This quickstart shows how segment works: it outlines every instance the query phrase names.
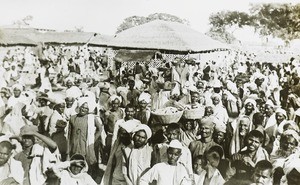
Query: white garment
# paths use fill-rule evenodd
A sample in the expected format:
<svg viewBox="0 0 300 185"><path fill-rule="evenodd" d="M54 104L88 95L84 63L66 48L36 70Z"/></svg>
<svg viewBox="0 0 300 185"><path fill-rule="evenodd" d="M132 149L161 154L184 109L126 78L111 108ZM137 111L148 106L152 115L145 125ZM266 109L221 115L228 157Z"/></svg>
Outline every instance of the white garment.
<svg viewBox="0 0 300 185"><path fill-rule="evenodd" d="M209 184L212 185L222 185L226 182L225 181L220 173L218 169L216 169L213 175ZM198 181L195 182L195 185L203 185L204 183L205 178L207 173L204 169L200 175L198 176L200 176L198 180Z"/></svg>
<svg viewBox="0 0 300 185"><path fill-rule="evenodd" d="M175 165L177 166L170 165L167 163L159 163L155 165L147 172L141 177L139 185L148 185L155 180L157 181L157 185L191 185L192 181L190 179L186 169L183 165L179 164Z"/></svg>
<svg viewBox="0 0 300 185"><path fill-rule="evenodd" d="M22 165L23 164L19 161L17 161L11 157L4 165L0 167L0 181L1 181L10 177L11 177L17 182L21 185L23 184L24 172Z"/></svg>
<svg viewBox="0 0 300 185"><path fill-rule="evenodd" d="M68 161L64 162L59 163L52 168L57 177L61 178L60 179L60 185L97 185L97 183L93 180L89 174L87 174L88 168L87 166L82 169L81 173L75 175L72 173L70 171L68 167L70 166L70 162ZM85 161L86 165L88 164Z"/></svg>

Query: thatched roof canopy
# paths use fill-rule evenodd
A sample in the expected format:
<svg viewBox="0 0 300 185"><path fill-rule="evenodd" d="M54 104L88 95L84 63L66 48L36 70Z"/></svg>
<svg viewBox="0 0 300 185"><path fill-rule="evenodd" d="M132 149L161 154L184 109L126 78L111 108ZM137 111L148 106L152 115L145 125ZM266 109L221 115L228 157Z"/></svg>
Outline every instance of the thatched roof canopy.
<svg viewBox="0 0 300 185"><path fill-rule="evenodd" d="M157 20L138 26L131 28L120 33L113 38L109 44L110 47L118 48L133 49L145 49L169 51L177 53L198 53L206 51L210 51L219 50L229 49L229 46L213 39L199 32L192 29L186 25L174 22L170 22Z"/></svg>
<svg viewBox="0 0 300 185"><path fill-rule="evenodd" d="M89 32L54 32L56 31L50 32L40 32L34 29L19 29L16 28L12 29L3 29L3 32L8 33L5 38L0 35L0 39L7 39L8 37L19 38L24 38L25 43L25 39L29 44L33 42L36 46L36 43L55 44L76 45L80 45L87 44L87 43L92 46L107 46L107 44L112 37L110 36ZM16 45L20 44L24 44L23 43L12 42L14 43L18 43Z"/></svg>
<svg viewBox="0 0 300 185"><path fill-rule="evenodd" d="M20 34L16 32L8 30L2 30L4 29L0 30L0 45L3 46L14 46L18 45L29 46L36 46L37 44L36 42L25 35L24 34Z"/></svg>

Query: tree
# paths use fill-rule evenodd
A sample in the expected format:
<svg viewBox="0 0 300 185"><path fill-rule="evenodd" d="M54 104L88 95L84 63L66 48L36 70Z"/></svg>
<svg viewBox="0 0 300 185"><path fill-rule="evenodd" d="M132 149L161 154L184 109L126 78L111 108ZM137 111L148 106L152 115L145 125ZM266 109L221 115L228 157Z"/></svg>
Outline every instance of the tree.
<svg viewBox="0 0 300 185"><path fill-rule="evenodd" d="M187 20L179 18L179 17L172 15L164 13L157 13L153 14L150 14L150 15L146 17L140 16L132 16L124 19L123 23L117 28L117 32L115 33L118 33L130 28L140 25L150 22L154 20L162 20L176 22L177 22L189 25L188 24L190 23Z"/></svg>
<svg viewBox="0 0 300 185"><path fill-rule="evenodd" d="M271 36L279 38L283 40L287 43L292 40L300 37L300 4L295 5L289 4L277 4L272 3L267 4L252 4L250 7L250 13L241 12L235 11L224 11L213 14L208 18L212 27L209 32L215 31L215 34L219 34L221 39L223 34L227 34L231 31L231 35L237 29L242 28L248 26L254 27L256 32L257 32L262 36Z"/></svg>
<svg viewBox="0 0 300 185"><path fill-rule="evenodd" d="M29 15L27 15L27 16L20 20L15 21L14 20L13 25L15 25L19 28L23 27L27 27L31 24L28 22L33 20L33 16Z"/></svg>
<svg viewBox="0 0 300 185"><path fill-rule="evenodd" d="M222 12L218 12L215 14L210 15L209 20L209 21L212 26L206 34L216 39L227 43L231 43L236 40L236 39L233 34L238 28L241 28L245 26L251 26L255 24L255 17L252 16L247 14L247 13L235 11L220 11Z"/></svg>
<svg viewBox="0 0 300 185"><path fill-rule="evenodd" d="M77 26L79 27L75 26L74 28L75 32L84 32L84 27L82 26Z"/></svg>
<svg viewBox="0 0 300 185"><path fill-rule="evenodd" d="M271 35L275 37L279 38L283 40L287 43L294 39L300 38L300 4L295 5L287 4L260 4L256 5L252 5L251 10L250 8L251 13L255 15L256 23L255 27L260 34L264 36Z"/></svg>

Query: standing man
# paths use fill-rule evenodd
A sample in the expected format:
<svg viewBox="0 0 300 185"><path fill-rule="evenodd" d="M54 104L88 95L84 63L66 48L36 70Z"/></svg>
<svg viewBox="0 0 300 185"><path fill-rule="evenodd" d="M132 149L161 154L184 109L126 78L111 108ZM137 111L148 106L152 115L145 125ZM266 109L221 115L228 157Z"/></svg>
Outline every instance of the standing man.
<svg viewBox="0 0 300 185"><path fill-rule="evenodd" d="M191 185L193 180L189 177L189 173L187 169L184 165L184 164L178 161L181 154L182 148L182 144L177 140L172 140L169 145L168 149L167 150L168 161L166 162L162 162L155 165L148 171L142 176L139 182L140 185L148 185L154 181L156 181L158 185L173 185L182 184Z"/></svg>
<svg viewBox="0 0 300 185"><path fill-rule="evenodd" d="M193 158L199 155L203 155L206 150L213 146L217 145L219 146L218 144L213 141L213 136L214 128L215 124L213 123L213 119L209 117L201 118L199 130L200 132L201 138L200 140L192 141L189 146L189 148L191 152Z"/></svg>
<svg viewBox="0 0 300 185"><path fill-rule="evenodd" d="M151 130L148 126L144 124L140 124L135 130L134 132L133 139L133 145L129 146L124 149L124 164L123 171L127 184L131 184L135 185L138 184L140 178L150 167L151 157L152 147L147 144L148 139L150 138L152 134Z"/></svg>

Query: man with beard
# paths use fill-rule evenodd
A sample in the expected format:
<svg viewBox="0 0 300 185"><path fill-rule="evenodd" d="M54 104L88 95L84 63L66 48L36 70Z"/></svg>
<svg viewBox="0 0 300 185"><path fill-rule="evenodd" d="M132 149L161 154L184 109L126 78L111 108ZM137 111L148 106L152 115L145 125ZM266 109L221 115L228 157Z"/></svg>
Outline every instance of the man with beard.
<svg viewBox="0 0 300 185"><path fill-rule="evenodd" d="M283 125L285 124L287 117L286 111L280 108L278 108L275 113L276 124L275 124L272 126L268 128L266 128L266 132L270 138L271 140L271 144L274 141L278 134L281 134L283 131Z"/></svg>
<svg viewBox="0 0 300 185"><path fill-rule="evenodd" d="M237 153L232 155L231 163L231 167L235 168L236 172L234 176L232 178L236 179L251 180L251 174L253 174L254 170L254 168L257 162L263 160L268 160L269 158L268 153L261 147L264 137L262 133L257 130L253 130L249 133L248 137L246 147L242 149Z"/></svg>
<svg viewBox="0 0 300 185"><path fill-rule="evenodd" d="M209 117L206 117L201 119L199 128L200 132L201 138L202 139L194 141L190 143L189 148L191 152L193 158L199 155L203 155L206 150L211 147L218 144L213 141L213 135L215 124L213 123L213 119Z"/></svg>
<svg viewBox="0 0 300 185"><path fill-rule="evenodd" d="M66 106L64 110L64 115L65 115L67 120L69 120L71 116L76 115L77 113L76 111L77 103L74 97L67 97L66 96L65 101Z"/></svg>
<svg viewBox="0 0 300 185"><path fill-rule="evenodd" d="M257 104L255 100L250 98L249 98L247 99L246 99L244 103L244 107L241 111L240 115L244 115L249 116L249 117L251 121L250 130L254 129L252 127L252 120L253 116L257 111Z"/></svg>
<svg viewBox="0 0 300 185"><path fill-rule="evenodd" d="M273 125L274 125L275 121L276 123L275 114L274 105L272 101L270 100L268 100L265 104L265 112L264 110L265 115L264 126L263 124L264 128L267 128Z"/></svg>
<svg viewBox="0 0 300 185"><path fill-rule="evenodd" d="M131 142L131 135L134 130L140 123L134 120L129 120L127 121L122 122L115 128L118 128L117 133L116 140L113 145L111 150L110 155L101 184L106 185L113 185L115 184L126 185L126 181L122 171L123 163L123 154L122 149L128 146Z"/></svg>
<svg viewBox="0 0 300 185"><path fill-rule="evenodd" d="M123 156L124 163L123 170L124 176L126 180L127 184L134 184L132 185L138 184L140 178L150 167L151 157L152 147L147 144L148 139L150 138L152 134L151 130L147 125L143 124L139 124L134 130L133 141L133 145L130 145L124 149Z"/></svg>
<svg viewBox="0 0 300 185"><path fill-rule="evenodd" d="M125 117L122 119L117 120L115 124L113 134L111 144L112 142L111 146L113 146L113 145L117 138L116 139L118 131L120 124L124 123L125 122L129 122L127 121L131 120L138 123L138 124L142 124L141 123L139 120L135 119L134 118L135 113L136 111L135 107L131 104L128 104L125 109Z"/></svg>

